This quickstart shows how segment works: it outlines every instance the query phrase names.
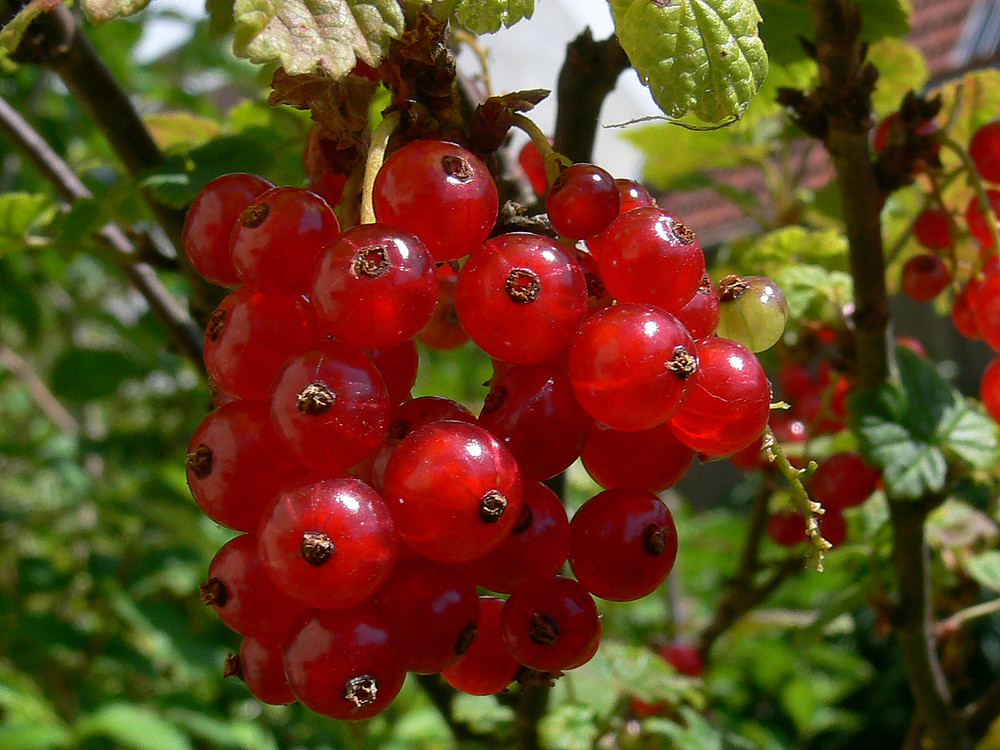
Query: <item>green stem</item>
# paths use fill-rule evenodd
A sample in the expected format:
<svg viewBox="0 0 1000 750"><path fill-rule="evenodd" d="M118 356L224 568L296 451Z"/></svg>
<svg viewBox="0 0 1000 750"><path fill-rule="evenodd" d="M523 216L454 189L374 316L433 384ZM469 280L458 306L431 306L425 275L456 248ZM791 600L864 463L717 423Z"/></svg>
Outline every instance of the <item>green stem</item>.
<svg viewBox="0 0 1000 750"><path fill-rule="evenodd" d="M980 208L985 218L990 233L991 243L990 251L995 254L1000 252L1000 229L998 225L998 219L990 201L987 190L967 150L955 140L943 134L940 139L942 146L950 149L960 158L966 171L967 179L975 191Z"/></svg>
<svg viewBox="0 0 1000 750"><path fill-rule="evenodd" d="M568 158L555 151L548 138L544 133L531 119L520 113L513 113L513 124L529 135L542 156L545 164L547 182L550 186L559 175L564 167L572 163Z"/></svg>
<svg viewBox="0 0 1000 750"><path fill-rule="evenodd" d="M400 122L400 116L399 112L393 112L385 117L372 134L371 143L365 164L359 221L360 225L375 223L376 219L373 203L373 190L376 177L384 161L388 143Z"/></svg>

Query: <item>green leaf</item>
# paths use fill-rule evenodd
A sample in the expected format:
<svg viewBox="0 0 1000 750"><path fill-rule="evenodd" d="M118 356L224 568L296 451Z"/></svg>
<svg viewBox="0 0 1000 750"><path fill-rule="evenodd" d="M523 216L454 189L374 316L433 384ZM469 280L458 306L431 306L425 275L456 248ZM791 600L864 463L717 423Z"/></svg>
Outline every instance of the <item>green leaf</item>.
<svg viewBox="0 0 1000 750"><path fill-rule="evenodd" d="M610 0L619 41L642 80L650 88L657 103L668 116L676 119L692 113L704 122L719 123L740 118L767 75L768 59L757 28L761 19L753 0Z"/></svg>
<svg viewBox="0 0 1000 750"><path fill-rule="evenodd" d="M55 216L56 210L51 197L41 194L14 192L0 195L0 255L26 247L42 240L32 234L35 229L51 220Z"/></svg>
<svg viewBox="0 0 1000 750"><path fill-rule="evenodd" d="M0 728L0 750L51 750L72 745L72 733L64 727L57 725L17 724L12 723Z"/></svg>
<svg viewBox="0 0 1000 750"><path fill-rule="evenodd" d="M122 17L132 15L145 8L151 0L83 0L83 8L89 20L95 24L101 24Z"/></svg>
<svg viewBox="0 0 1000 750"><path fill-rule="evenodd" d="M55 363L50 378L50 384L55 395L68 401L78 403L107 396L115 392L126 379L138 376L144 371L134 360L122 352L116 350L74 349L66 352Z"/></svg>
<svg viewBox="0 0 1000 750"><path fill-rule="evenodd" d="M840 271L831 271L818 264L786 265L771 271L771 277L784 292L789 310L789 328L793 328L802 319L829 319L835 316L837 310L852 299L852 280L848 273Z"/></svg>
<svg viewBox="0 0 1000 750"><path fill-rule="evenodd" d="M144 115L143 119L158 146L165 151L178 146L184 146L186 150L203 145L218 134L220 126L215 120L188 112L173 111L150 113Z"/></svg>
<svg viewBox="0 0 1000 750"><path fill-rule="evenodd" d="M35 18L61 4L63 0L33 0L21 8L16 14L0 31L0 49L11 53L17 48L27 28Z"/></svg>
<svg viewBox="0 0 1000 750"><path fill-rule="evenodd" d="M524 18L530 18L534 11L534 0L459 0L453 11L455 17L459 24L471 32L478 34L496 32L502 27L509 27Z"/></svg>
<svg viewBox="0 0 1000 750"><path fill-rule="evenodd" d="M665 736L674 742L674 746L686 750L723 750L723 739L722 734L711 726L705 718L695 711L688 707L681 707L682 724L664 719L653 718L643 722L643 726L647 731Z"/></svg>
<svg viewBox="0 0 1000 750"><path fill-rule="evenodd" d="M359 59L372 66L377 66L385 55L390 39L398 37L403 31L405 21L402 9L396 0L236 0L234 10L236 29L234 48L236 54L257 63L273 63L281 66L291 75L324 72L338 79L350 72Z"/></svg>
<svg viewBox="0 0 1000 750"><path fill-rule="evenodd" d="M276 744L273 738L261 727L249 720L234 720L224 721L212 716L181 708L172 708L165 714L177 725L185 729L194 736L205 740L216 748L237 748L243 750L276 750Z"/></svg>
<svg viewBox="0 0 1000 750"><path fill-rule="evenodd" d="M191 744L187 737L172 724L159 717L150 710L142 707L125 703L112 703L104 706L78 722L77 731L82 737L97 736L109 738L127 747L137 750L191 750Z"/></svg>
<svg viewBox="0 0 1000 750"><path fill-rule="evenodd" d="M987 466L997 459L997 438L995 425L974 409L965 398L940 375L931 363L906 348L899 348L897 352L900 376L899 382L852 394L850 411L863 455L871 463L881 469L887 493L892 497L911 499L942 491L945 487L950 460L962 468Z"/></svg>
<svg viewBox="0 0 1000 750"><path fill-rule="evenodd" d="M919 91L923 89L929 77L929 72L926 60L919 49L900 39L886 38L870 46L868 57L879 72L879 82L872 96L872 101L875 112L884 115L897 110L905 94L910 90Z"/></svg>
<svg viewBox="0 0 1000 750"><path fill-rule="evenodd" d="M968 574L982 586L1000 592L1000 551L990 550L974 556L968 559L966 564Z"/></svg>

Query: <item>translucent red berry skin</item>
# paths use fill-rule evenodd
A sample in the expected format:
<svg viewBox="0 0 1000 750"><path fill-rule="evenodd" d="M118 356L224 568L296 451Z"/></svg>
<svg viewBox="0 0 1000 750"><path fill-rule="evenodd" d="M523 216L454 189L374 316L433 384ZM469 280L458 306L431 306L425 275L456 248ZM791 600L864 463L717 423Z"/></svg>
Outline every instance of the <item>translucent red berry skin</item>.
<svg viewBox="0 0 1000 750"><path fill-rule="evenodd" d="M373 452L385 435L389 414L389 395L383 379L369 358L359 350L337 341L328 341L304 351L287 361L276 376L271 397L271 418L279 433L296 456L307 465L321 470L337 471L354 465Z"/></svg>
<svg viewBox="0 0 1000 750"><path fill-rule="evenodd" d="M620 201L619 210L619 215L636 208L652 206L656 207L656 201L645 187L635 181L628 179L619 178L615 180L615 184L618 189Z"/></svg>
<svg viewBox="0 0 1000 750"><path fill-rule="evenodd" d="M614 488L600 493L583 504L572 518L569 560L573 573L583 586L595 596L614 601L629 601L643 597L657 588L671 571L677 555L677 532L670 510L651 492L634 488Z"/></svg>
<svg viewBox="0 0 1000 750"><path fill-rule="evenodd" d="M916 301L923 302L931 301L947 287L952 278L943 260L937 255L924 253L914 256L907 260L901 271L901 287L904 293Z"/></svg>
<svg viewBox="0 0 1000 750"><path fill-rule="evenodd" d="M312 607L333 609L350 607L371 597L387 579L395 561L398 541L390 513L378 493L361 481L352 477L342 477L294 487L279 494L262 520L258 535L258 552L267 574L287 595Z"/></svg>
<svg viewBox="0 0 1000 750"><path fill-rule="evenodd" d="M413 431L397 447L386 465L383 495L393 515L398 533L420 555L443 562L463 562L482 555L500 544L517 522L522 504L522 480L515 459L502 443L483 428L463 422L445 420L427 424Z"/></svg>
<svg viewBox="0 0 1000 750"><path fill-rule="evenodd" d="M696 376L693 370L697 350L688 332L676 317L656 307L637 304L621 304L596 312L585 321L574 338L570 351L569 372L578 401L594 419L614 429L625 431L645 430L662 423L676 413Z"/></svg>
<svg viewBox="0 0 1000 750"><path fill-rule="evenodd" d="M981 338L975 318L971 303L971 297L976 291L977 284L972 280L963 286L955 296L952 303L951 317L954 326L962 336L973 340Z"/></svg>
<svg viewBox="0 0 1000 750"><path fill-rule="evenodd" d="M595 424L589 432L581 454L584 466L593 479L604 488L629 487L641 488L656 493L671 487L683 478L693 462L695 452L676 438L671 431L668 424L664 423L648 429L634 432L624 432L613 430L601 424Z"/></svg>
<svg viewBox="0 0 1000 750"><path fill-rule="evenodd" d="M987 219L981 207L978 195L971 199L966 211L966 220L969 231L983 249L990 249L993 244ZM1000 215L1000 190L988 189L986 193L992 212L996 215Z"/></svg>
<svg viewBox="0 0 1000 750"><path fill-rule="evenodd" d="M419 353L414 340L407 340L395 346L368 350L364 351L382 376L388 390L390 405L395 406L410 398L411 391L415 383L419 364Z"/></svg>
<svg viewBox="0 0 1000 750"><path fill-rule="evenodd" d="M677 309L674 313L687 329L695 340L715 335L719 326L720 318L720 304L719 293L715 283L706 272L696 292L687 303Z"/></svg>
<svg viewBox="0 0 1000 750"><path fill-rule="evenodd" d="M480 596L480 614L476 637L469 649L455 664L443 671L443 677L453 688L472 695L487 695L497 693L507 688L514 680L521 667L520 663L511 655L502 637L500 620L505 600L489 596Z"/></svg>
<svg viewBox="0 0 1000 750"><path fill-rule="evenodd" d="M705 274L705 263L702 249L693 232L670 213L654 207L645 207L632 210L616 218L602 236L597 258L602 280L614 298L621 302L637 302L656 305L672 313L686 304L697 291Z"/></svg>
<svg viewBox="0 0 1000 750"><path fill-rule="evenodd" d="M516 365L492 383L478 421L511 450L526 480L545 480L563 471L578 458L592 420L577 401L568 374L553 365Z"/></svg>
<svg viewBox="0 0 1000 750"><path fill-rule="evenodd" d="M215 410L206 416L193 435L188 450L186 465L188 484L199 507L213 520L225 526L242 531L254 531L263 512L298 464L272 427L266 403L237 400Z"/></svg>
<svg viewBox="0 0 1000 750"><path fill-rule="evenodd" d="M618 188L612 176L605 170L593 164L579 163L567 167L551 185L546 198L546 209L553 226L562 235L575 239L582 239L594 236L604 231L619 212L620 200Z"/></svg>
<svg viewBox="0 0 1000 750"><path fill-rule="evenodd" d="M727 456L751 444L760 436L767 424L770 410L770 387L761 363L751 351L738 342L718 337L698 340L699 371L698 376L677 413L670 419L669 426L679 440L705 456Z"/></svg>
<svg viewBox="0 0 1000 750"><path fill-rule="evenodd" d="M480 348L497 359L516 364L531 364L545 361L566 348L587 312L587 283L578 263L564 248L546 237L525 233L513 233L493 237L472 254L460 273L456 290L456 310L464 328Z"/></svg>
<svg viewBox="0 0 1000 750"><path fill-rule="evenodd" d="M375 212L379 221L396 225L418 236L426 245L437 262L464 257L485 241L496 222L499 204L496 187L487 169L475 155L457 144L433 140L418 140L405 145L387 158L375 180L373 194Z"/></svg>
<svg viewBox="0 0 1000 750"><path fill-rule="evenodd" d="M371 717L384 710L401 689L406 673L399 660L395 632L391 623L369 602L344 610L316 611L294 631L285 645L283 654L286 673L291 689L301 702L313 711L341 720L357 720ZM376 686L375 694L351 687L359 684Z"/></svg>
<svg viewBox="0 0 1000 750"><path fill-rule="evenodd" d="M996 357L988 364L983 373L980 383L980 397L986 410L994 421L1000 423L1000 357Z"/></svg>
<svg viewBox="0 0 1000 750"><path fill-rule="evenodd" d="M703 674L705 665L703 656L700 650L691 644L680 642L676 642L666 645L658 650L659 655L676 669L678 673L694 677L698 677Z"/></svg>
<svg viewBox="0 0 1000 750"><path fill-rule="evenodd" d="M1000 182L1000 119L985 124L978 128L971 138L969 148L969 154L977 170L984 180L995 183Z"/></svg>
<svg viewBox="0 0 1000 750"><path fill-rule="evenodd" d="M232 261L229 239L234 225L242 212L259 195L274 187L272 183L259 176L245 173L232 173L215 178L202 189L188 210L182 233L182 243L186 254L193 268L206 279L221 286L234 287L243 284Z"/></svg>
<svg viewBox="0 0 1000 750"><path fill-rule="evenodd" d="M527 141L518 153L518 162L520 166L536 193L541 196L545 195L548 186L544 160L536 144L532 141Z"/></svg>
<svg viewBox="0 0 1000 750"><path fill-rule="evenodd" d="M203 350L206 367L211 378L223 390L239 398L250 400L266 400L277 371L290 356L311 345L326 339L327 335L306 303L301 300L261 294L248 286L228 294L209 319Z"/></svg>
<svg viewBox="0 0 1000 750"><path fill-rule="evenodd" d="M501 628L504 641L511 653L522 665L539 671L554 672L568 668L586 655L600 637L600 623L596 606L588 592L575 580L557 575L542 583L520 589L511 595L504 606L501 615Z"/></svg>
<svg viewBox="0 0 1000 750"><path fill-rule="evenodd" d="M1000 351L1000 273L993 273L986 277L975 290L975 294L972 300L972 307L976 328L980 336L995 350Z"/></svg>
<svg viewBox="0 0 1000 750"><path fill-rule="evenodd" d="M556 575L566 562L569 548L569 521L561 500L545 485L533 481L525 484L523 506L518 520L511 532L498 547L482 556L463 564L463 568L476 584L492 591L510 593L520 588L544 581Z"/></svg>
<svg viewBox="0 0 1000 750"><path fill-rule="evenodd" d="M233 228L231 250L234 264L243 282L265 293L293 297L308 293L313 270L324 247L336 237L340 230L336 216L326 201L313 192L298 187L277 187L259 196L243 212Z"/></svg>
<svg viewBox="0 0 1000 750"><path fill-rule="evenodd" d="M848 530L846 520L841 510L832 509L818 517L818 525L821 535L834 547L839 547L846 541Z"/></svg>
<svg viewBox="0 0 1000 750"><path fill-rule="evenodd" d="M279 589L268 577L257 550L257 537L253 534L243 534L229 541L217 552L209 567L208 579L201 587L202 601L213 606L220 618L226 625L242 635L264 637L270 640L281 641L306 611L307 607Z"/></svg>
<svg viewBox="0 0 1000 750"><path fill-rule="evenodd" d="M253 695L262 702L273 705L287 705L295 702L296 698L289 685L285 675L281 647L279 642L252 637L244 637L239 648L239 675Z"/></svg>
<svg viewBox="0 0 1000 750"><path fill-rule="evenodd" d="M915 219L913 227L914 236L919 243L928 249L937 251L946 249L952 245L954 241L951 224L947 212L938 208L926 208Z"/></svg>
<svg viewBox="0 0 1000 750"><path fill-rule="evenodd" d="M438 280L433 259L421 240L405 230L383 224L367 224L349 229L323 252L311 283L310 300L321 322L330 334L346 343L365 348L380 348L398 345L414 336L428 322L437 300Z"/></svg>
<svg viewBox="0 0 1000 750"><path fill-rule="evenodd" d="M428 321L417 335L417 339L430 349L441 350L449 350L459 347L469 341L469 337L462 326L456 310L455 301L458 274L449 264L443 264L437 268L439 284L437 302Z"/></svg>
<svg viewBox="0 0 1000 750"><path fill-rule="evenodd" d="M463 570L453 565L447 565L418 557L398 562L391 575L373 599L375 605L396 626L399 652L403 667L408 671L420 674L438 673L451 666L468 651L476 635L480 606L476 587Z"/></svg>
<svg viewBox="0 0 1000 750"><path fill-rule="evenodd" d="M777 544L787 547L793 547L806 540L806 520L800 513L793 511L783 511L771 515L768 519L766 526L767 533Z"/></svg>
<svg viewBox="0 0 1000 750"><path fill-rule="evenodd" d="M860 505L875 491L879 477L878 470L868 465L859 454L852 452L840 452L829 457L820 462L816 470L808 479L808 487L812 498L828 510L839 510Z"/></svg>

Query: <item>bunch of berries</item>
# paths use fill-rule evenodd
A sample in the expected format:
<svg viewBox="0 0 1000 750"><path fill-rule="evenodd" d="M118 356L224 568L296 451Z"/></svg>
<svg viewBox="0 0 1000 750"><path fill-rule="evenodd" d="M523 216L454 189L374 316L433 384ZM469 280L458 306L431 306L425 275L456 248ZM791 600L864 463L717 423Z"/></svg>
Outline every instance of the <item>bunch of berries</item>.
<svg viewBox="0 0 1000 750"><path fill-rule="evenodd" d="M763 369L750 347L716 335L721 305L695 234L638 186L585 163L567 167L546 194L553 235L496 232L499 193L478 156L453 143L420 139L398 149L382 164L371 195L376 221L344 229L320 195L246 174L226 174L207 185L189 210L183 241L192 265L209 280L235 288L211 316L203 348L218 404L193 434L187 460L188 481L197 503L214 521L244 533L223 546L213 561L201 595L244 640L226 672L240 674L258 698L275 704L299 700L315 711L341 719L360 719L379 713L401 689L406 673L441 673L456 688L476 695L502 691L526 669L552 676L585 663L598 647L602 627L593 597L625 602L650 594L669 575L678 549L672 514L655 494L681 479L695 456L731 455L757 440L768 422L770 391ZM418 366L417 341L440 350L462 345L468 338L494 359L496 372L478 416L444 396L410 397ZM760 347L760 305L784 320L784 300L765 279L726 279L732 330L754 329L748 343ZM543 484L582 456L586 468L606 490L585 502L570 521L561 499ZM772 324L765 339L781 336Z"/></svg>

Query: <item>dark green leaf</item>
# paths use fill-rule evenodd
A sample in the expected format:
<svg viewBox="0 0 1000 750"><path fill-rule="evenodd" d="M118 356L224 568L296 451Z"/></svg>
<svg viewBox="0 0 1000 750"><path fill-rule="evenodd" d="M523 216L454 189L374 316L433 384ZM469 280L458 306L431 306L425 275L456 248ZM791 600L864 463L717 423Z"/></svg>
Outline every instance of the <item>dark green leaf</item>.
<svg viewBox="0 0 1000 750"><path fill-rule="evenodd" d="M114 393L124 380L141 375L143 371L137 362L125 354L118 350L73 349L62 355L54 365L50 379L50 384L54 393L61 398L77 403L100 398Z"/></svg>

